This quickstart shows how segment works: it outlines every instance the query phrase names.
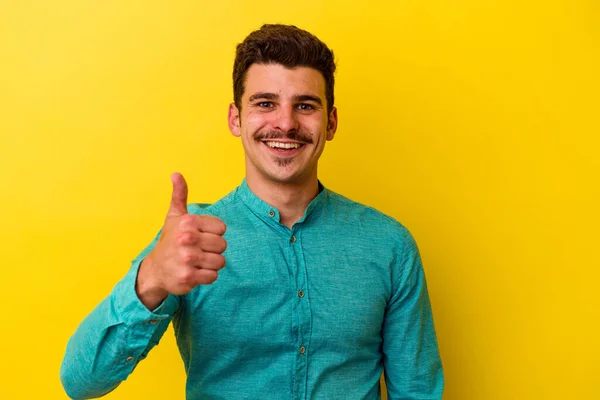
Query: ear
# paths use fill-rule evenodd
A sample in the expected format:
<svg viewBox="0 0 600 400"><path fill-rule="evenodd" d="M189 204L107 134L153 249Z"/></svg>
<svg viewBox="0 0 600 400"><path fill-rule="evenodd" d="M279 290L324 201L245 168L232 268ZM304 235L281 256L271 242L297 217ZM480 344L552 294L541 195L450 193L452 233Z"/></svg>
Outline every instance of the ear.
<svg viewBox="0 0 600 400"><path fill-rule="evenodd" d="M241 135L240 126L240 114L237 108L234 103L230 103L228 111L228 124L230 131L234 136L238 137Z"/></svg>
<svg viewBox="0 0 600 400"><path fill-rule="evenodd" d="M327 140L329 141L333 140L334 137L337 129L338 123L338 121L337 108L335 107L334 106L329 116L329 117L327 125Z"/></svg>

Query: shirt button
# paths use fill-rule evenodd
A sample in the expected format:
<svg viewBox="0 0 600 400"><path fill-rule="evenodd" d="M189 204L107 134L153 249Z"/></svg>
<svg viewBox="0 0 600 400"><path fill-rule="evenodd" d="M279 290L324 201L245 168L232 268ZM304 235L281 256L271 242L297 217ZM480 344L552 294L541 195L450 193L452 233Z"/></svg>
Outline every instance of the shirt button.
<svg viewBox="0 0 600 400"><path fill-rule="evenodd" d="M304 292L301 290L298 291L298 296L301 298L305 297L304 296Z"/></svg>
<svg viewBox="0 0 600 400"><path fill-rule="evenodd" d="M159 320L157 319L152 319L148 321L150 324L155 324L159 322Z"/></svg>
<svg viewBox="0 0 600 400"><path fill-rule="evenodd" d="M274 217L275 216L275 212L272 210L271 209L268 213L270 217Z"/></svg>
<svg viewBox="0 0 600 400"><path fill-rule="evenodd" d="M296 238L293 234L290 239L291 242L294 243L296 242Z"/></svg>
<svg viewBox="0 0 600 400"><path fill-rule="evenodd" d="M306 350L304 346L301 346L300 349L300 354L305 354Z"/></svg>
<svg viewBox="0 0 600 400"><path fill-rule="evenodd" d="M128 358L127 356L126 362L128 363L134 360L135 359L131 356L129 356Z"/></svg>

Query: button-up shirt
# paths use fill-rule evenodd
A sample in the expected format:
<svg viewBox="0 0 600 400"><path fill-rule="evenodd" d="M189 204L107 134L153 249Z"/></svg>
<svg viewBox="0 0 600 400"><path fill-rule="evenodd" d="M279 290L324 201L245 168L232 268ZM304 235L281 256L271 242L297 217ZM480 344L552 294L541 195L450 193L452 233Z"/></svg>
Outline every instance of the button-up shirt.
<svg viewBox="0 0 600 400"><path fill-rule="evenodd" d="M61 379L68 396L77 399L97 397L114 390L150 352L172 322L187 375L187 399L380 399L380 376L384 372L389 399L442 399L443 375L426 283L418 248L409 231L396 220L374 209L352 201L319 185L320 191L307 208L303 216L290 228L280 223L279 211L254 195L244 180L238 188L214 204L189 204L188 212L217 216L228 226L224 237L229 245L224 253L226 264L213 284L199 286L184 296L169 295L157 309L150 311L141 302L135 292L137 273L142 260L153 248L158 237L135 258L128 273L102 302L85 318L69 341L61 369Z"/></svg>

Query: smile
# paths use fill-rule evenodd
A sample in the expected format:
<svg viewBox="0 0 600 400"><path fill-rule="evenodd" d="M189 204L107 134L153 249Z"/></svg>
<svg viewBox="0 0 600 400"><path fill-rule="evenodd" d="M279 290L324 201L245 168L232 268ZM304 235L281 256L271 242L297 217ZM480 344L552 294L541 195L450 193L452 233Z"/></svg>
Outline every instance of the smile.
<svg viewBox="0 0 600 400"><path fill-rule="evenodd" d="M300 152L304 146L304 143L294 142L286 142L268 141L268 140L262 142L271 153L281 157L282 156L293 156Z"/></svg>
<svg viewBox="0 0 600 400"><path fill-rule="evenodd" d="M290 149L295 149L300 147L303 145L300 143L295 143L285 142L287 143L282 142L268 141L264 143L271 148Z"/></svg>

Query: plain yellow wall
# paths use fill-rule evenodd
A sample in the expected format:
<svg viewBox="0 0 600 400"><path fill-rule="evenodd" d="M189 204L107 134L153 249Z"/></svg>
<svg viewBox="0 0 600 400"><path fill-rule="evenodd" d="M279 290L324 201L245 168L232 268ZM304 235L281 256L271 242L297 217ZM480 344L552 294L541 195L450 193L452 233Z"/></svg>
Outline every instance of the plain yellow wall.
<svg viewBox="0 0 600 400"><path fill-rule="evenodd" d="M321 163L321 180L330 188L395 216L413 232L423 255L446 377L446 400L567 399L599 399L600 317L598 234L599 225L600 7L593 0L531 1L452 0L434 1L245 2L241 1L0 1L0 205L2 209L0 299L2 306L0 353L0 399L66 399L59 382L59 367L68 338L79 323L125 273L131 261L159 230L169 202L171 171L182 171L189 181L191 202L212 202L231 191L244 177L241 143L229 134L226 123L227 104L231 101L231 73L235 44L264 22L293 23L318 35L334 49L339 65L336 96L341 123L335 140L328 144ZM184 399L184 372L170 329L161 343L109 399Z"/></svg>

